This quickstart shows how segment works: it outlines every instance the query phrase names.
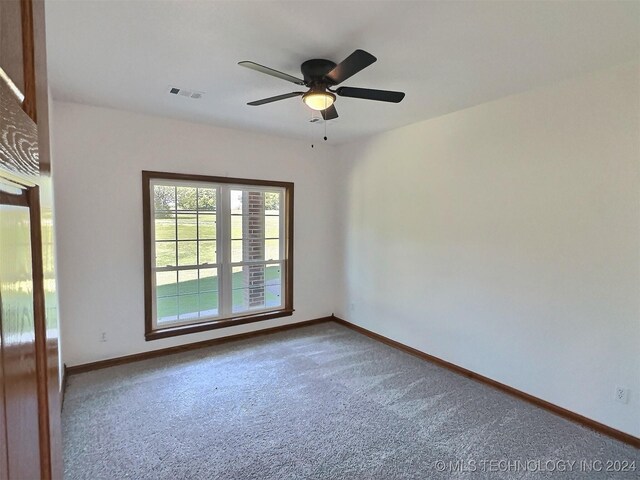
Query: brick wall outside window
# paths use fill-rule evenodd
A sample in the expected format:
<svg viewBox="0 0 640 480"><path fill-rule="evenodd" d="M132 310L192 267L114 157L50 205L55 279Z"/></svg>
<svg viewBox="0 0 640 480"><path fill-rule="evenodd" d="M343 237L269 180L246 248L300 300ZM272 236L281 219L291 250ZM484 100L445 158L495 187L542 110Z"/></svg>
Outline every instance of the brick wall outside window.
<svg viewBox="0 0 640 480"><path fill-rule="evenodd" d="M264 196L263 192L243 192L243 256L244 261L263 261L265 256L265 249ZM264 285L265 275L265 269L264 265L247 265L243 270L244 283L247 287L244 292L246 305L250 308L263 307L265 303L265 289Z"/></svg>

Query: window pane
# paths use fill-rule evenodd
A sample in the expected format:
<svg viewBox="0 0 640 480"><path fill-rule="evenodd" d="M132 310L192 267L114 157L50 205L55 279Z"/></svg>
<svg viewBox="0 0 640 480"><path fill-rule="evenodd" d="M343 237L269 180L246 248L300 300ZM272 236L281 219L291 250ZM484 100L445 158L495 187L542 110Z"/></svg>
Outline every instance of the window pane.
<svg viewBox="0 0 640 480"><path fill-rule="evenodd" d="M280 260L279 247L279 243L280 243L278 239L270 239L265 241L265 260Z"/></svg>
<svg viewBox="0 0 640 480"><path fill-rule="evenodd" d="M233 263L237 262L241 262L243 258L243 240L232 240L231 245L231 262Z"/></svg>
<svg viewBox="0 0 640 480"><path fill-rule="evenodd" d="M218 291L219 289L218 283L217 268L208 268L206 269L200 269L199 288L200 293L205 292Z"/></svg>
<svg viewBox="0 0 640 480"><path fill-rule="evenodd" d="M218 316L218 291L212 291L210 292L200 292L199 297L199 301L200 317Z"/></svg>
<svg viewBox="0 0 640 480"><path fill-rule="evenodd" d="M232 308L233 312L241 312L254 309L262 309L265 305L265 269L264 265L246 265L241 267L235 267L233 270L233 290L232 294L233 300L233 304Z"/></svg>
<svg viewBox="0 0 640 480"><path fill-rule="evenodd" d="M199 303L198 294L192 295L184 295L178 297L178 301L179 309L178 307L179 317L180 320L193 319L197 319L199 311Z"/></svg>
<svg viewBox="0 0 640 480"><path fill-rule="evenodd" d="M280 238L280 229L279 231L280 224L279 220L280 220L278 216L265 216L265 238Z"/></svg>
<svg viewBox="0 0 640 480"><path fill-rule="evenodd" d="M182 270L178 271L178 291L179 295L182 295L196 293L198 292L198 272L195 268L194 270Z"/></svg>
<svg viewBox="0 0 640 480"><path fill-rule="evenodd" d="M176 265L176 242L155 242L156 258L156 267L172 266Z"/></svg>
<svg viewBox="0 0 640 480"><path fill-rule="evenodd" d="M166 211L175 210L176 206L175 195L175 186L166 186L156 185L153 187L154 195L154 210L157 212L162 211Z"/></svg>
<svg viewBox="0 0 640 480"><path fill-rule="evenodd" d="M267 285L280 284L282 279L282 268L280 264L276 265L267 265L265 269L265 284Z"/></svg>
<svg viewBox="0 0 640 480"><path fill-rule="evenodd" d="M245 289L236 289L232 291L232 313L240 313L249 310L247 301L247 297L245 294Z"/></svg>
<svg viewBox="0 0 640 480"><path fill-rule="evenodd" d="M216 264L216 241L200 241L199 244L199 264Z"/></svg>
<svg viewBox="0 0 640 480"><path fill-rule="evenodd" d="M198 238L197 225L197 214L188 214L178 213L177 216L177 220L178 240L194 240Z"/></svg>
<svg viewBox="0 0 640 480"><path fill-rule="evenodd" d="M198 234L200 239L216 239L216 214L198 214L198 227L199 229Z"/></svg>
<svg viewBox="0 0 640 480"><path fill-rule="evenodd" d="M230 190L230 196L231 214L243 214L242 205L243 201L242 194L243 192L239 190Z"/></svg>
<svg viewBox="0 0 640 480"><path fill-rule="evenodd" d="M218 307L218 301L219 301L217 269L213 268L208 269L200 269L200 284L199 303L200 317L206 317L217 316L219 312Z"/></svg>
<svg viewBox="0 0 640 480"><path fill-rule="evenodd" d="M231 215L231 239L239 239L243 238L242 216L236 215Z"/></svg>
<svg viewBox="0 0 640 480"><path fill-rule="evenodd" d="M216 210L216 190L211 188L198 188L198 210L209 210L211 211Z"/></svg>
<svg viewBox="0 0 640 480"><path fill-rule="evenodd" d="M243 271L244 267L240 266L236 267L232 267L232 289L237 290L235 289L240 289L246 286L243 281Z"/></svg>
<svg viewBox="0 0 640 480"><path fill-rule="evenodd" d="M265 308L265 304L264 287L260 288L253 287L251 288L237 289L233 291L233 313L240 313L252 310L260 310Z"/></svg>
<svg viewBox="0 0 640 480"><path fill-rule="evenodd" d="M159 297L173 296L177 295L177 272L173 271L167 272L156 272L156 296Z"/></svg>
<svg viewBox="0 0 640 480"><path fill-rule="evenodd" d="M178 297L175 296L171 297L163 297L157 299L157 311L158 323L177 320L177 314L178 308L177 299Z"/></svg>
<svg viewBox="0 0 640 480"><path fill-rule="evenodd" d="M181 242L178 242L178 266L197 265L197 242L193 241L185 241Z"/></svg>
<svg viewBox="0 0 640 480"><path fill-rule="evenodd" d="M265 192L264 196L265 196L264 200L265 208L265 213L270 214L268 213L274 214L278 213L280 209L280 193L276 192Z"/></svg>
<svg viewBox="0 0 640 480"><path fill-rule="evenodd" d="M282 270L280 265L268 265L265 270L265 301L266 307L273 308L278 307L282 305L282 294L281 290L282 278Z"/></svg>
<svg viewBox="0 0 640 480"><path fill-rule="evenodd" d="M267 308L274 308L282 306L281 285L279 284L270 285L266 286L265 291L265 304Z"/></svg>
<svg viewBox="0 0 640 480"><path fill-rule="evenodd" d="M195 210L197 207L198 195L197 193L198 189L194 187L176 187L177 194L176 192L178 203L178 210Z"/></svg>
<svg viewBox="0 0 640 480"><path fill-rule="evenodd" d="M176 240L176 232L175 221L173 217L174 214L167 214L167 216L163 216L162 214L156 214L155 225L155 240Z"/></svg>

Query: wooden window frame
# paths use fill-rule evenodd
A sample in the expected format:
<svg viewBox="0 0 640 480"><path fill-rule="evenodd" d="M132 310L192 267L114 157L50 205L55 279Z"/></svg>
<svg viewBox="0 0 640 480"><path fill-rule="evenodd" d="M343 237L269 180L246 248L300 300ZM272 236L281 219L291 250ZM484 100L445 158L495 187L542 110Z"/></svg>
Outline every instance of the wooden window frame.
<svg viewBox="0 0 640 480"><path fill-rule="evenodd" d="M293 258L294 206L294 184L290 182L185 174L151 171L142 171L143 217L144 262L145 337L147 341L239 325L293 315ZM152 241L153 237L151 211L151 183L156 180L182 181L189 182L203 182L215 184L227 184L243 186L272 187L283 189L285 193L284 232L284 249L285 257L282 261L284 280L282 289L284 297L281 307L274 310L238 314L233 316L190 324L180 325L173 325L161 328L154 328L153 289L153 278Z"/></svg>

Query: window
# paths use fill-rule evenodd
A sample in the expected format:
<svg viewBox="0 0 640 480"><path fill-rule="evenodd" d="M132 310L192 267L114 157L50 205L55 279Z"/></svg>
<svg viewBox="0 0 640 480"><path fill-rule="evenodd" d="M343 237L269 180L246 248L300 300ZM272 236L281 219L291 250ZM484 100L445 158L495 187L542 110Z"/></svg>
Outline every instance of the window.
<svg viewBox="0 0 640 480"><path fill-rule="evenodd" d="M150 172L143 171L143 198L145 253L145 331L147 340L223 327L289 315L293 313L293 240L292 236L293 202L293 183Z"/></svg>

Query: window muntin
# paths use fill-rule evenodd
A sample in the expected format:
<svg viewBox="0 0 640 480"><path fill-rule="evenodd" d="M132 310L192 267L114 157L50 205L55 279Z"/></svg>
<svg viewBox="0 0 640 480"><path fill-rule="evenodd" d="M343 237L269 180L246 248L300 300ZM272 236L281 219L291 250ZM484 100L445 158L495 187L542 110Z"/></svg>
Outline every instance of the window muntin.
<svg viewBox="0 0 640 480"><path fill-rule="evenodd" d="M275 185L259 185L165 178L149 178L149 190L151 283L151 329L147 318L147 334L174 327L211 323L279 311L291 313L290 289L285 288L291 274L287 228L290 203L287 198L291 184Z"/></svg>

